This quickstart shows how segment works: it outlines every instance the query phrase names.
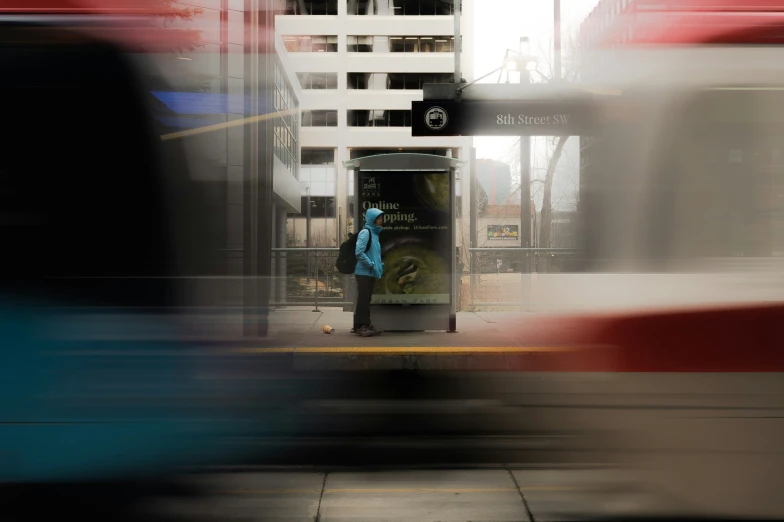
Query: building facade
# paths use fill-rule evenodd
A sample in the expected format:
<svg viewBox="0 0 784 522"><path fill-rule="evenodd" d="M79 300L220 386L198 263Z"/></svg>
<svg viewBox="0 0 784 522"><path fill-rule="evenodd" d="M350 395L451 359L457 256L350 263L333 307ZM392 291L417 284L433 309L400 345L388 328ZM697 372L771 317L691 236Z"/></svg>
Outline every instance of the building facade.
<svg viewBox="0 0 784 522"><path fill-rule="evenodd" d="M276 266L270 249L286 245L285 222L287 214L300 211L300 104L302 90L282 39L274 26L275 15L284 12L286 4L277 0L195 0L172 4L172 9L188 12L191 18L172 21L174 27L192 31L196 34L193 48L160 56L160 66L171 88L155 94L159 102L158 115L173 137L180 139L187 148L193 175L205 184L216 218L223 248L218 277L205 284L215 306L265 308L269 297L274 300L284 294L285 286L276 281L271 288L248 286L248 281L263 280L269 285L270 277L258 278L272 272L285 275L284 265Z"/></svg>
<svg viewBox="0 0 784 522"><path fill-rule="evenodd" d="M338 246L352 225L353 175L342 166L344 161L377 154L404 152L428 153L454 157L466 161L460 172L457 194L467 193L471 137L424 138L411 136L411 102L424 99L422 88L425 83L450 83L454 80L455 58L453 2L441 0L329 0L325 1L293 0L287 4L286 14L277 17L276 24L302 88L301 104L302 112L300 184L303 210L288 216L287 233L290 246ZM464 53L461 58L463 77L471 81L471 53ZM462 27L470 30L470 2L463 2ZM458 245L468 242L468 227L458 226ZM460 197L459 215L467 215L467 202ZM310 243L307 235L308 203L310 208ZM469 41L471 36L462 29L463 41Z"/></svg>
<svg viewBox="0 0 784 522"><path fill-rule="evenodd" d="M484 190L488 200L488 205L502 205L507 203L511 203L512 191L512 183L511 166L500 161L485 159L478 159L475 166L477 181Z"/></svg>

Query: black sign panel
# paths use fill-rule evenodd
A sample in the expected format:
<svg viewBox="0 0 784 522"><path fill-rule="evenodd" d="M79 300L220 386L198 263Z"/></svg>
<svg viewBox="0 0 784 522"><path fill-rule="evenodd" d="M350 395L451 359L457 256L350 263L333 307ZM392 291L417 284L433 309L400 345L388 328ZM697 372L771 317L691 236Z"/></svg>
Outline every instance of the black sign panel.
<svg viewBox="0 0 784 522"><path fill-rule="evenodd" d="M412 136L456 136L461 135L460 107L458 103L452 100L443 100L439 101L418 101L412 102Z"/></svg>
<svg viewBox="0 0 784 522"><path fill-rule="evenodd" d="M581 135L590 133L593 127L593 113L591 105L584 102L484 100L440 101L436 100L412 103L412 136L528 136Z"/></svg>
<svg viewBox="0 0 784 522"><path fill-rule="evenodd" d="M359 203L363 223L365 212L371 208L378 208L384 211L384 229L380 235L385 274L377 282L371 302L378 305L447 305L451 303L452 283L451 273L453 224L450 218L453 203L450 198L452 178L451 172L385 171L381 172L361 171L359 178Z"/></svg>

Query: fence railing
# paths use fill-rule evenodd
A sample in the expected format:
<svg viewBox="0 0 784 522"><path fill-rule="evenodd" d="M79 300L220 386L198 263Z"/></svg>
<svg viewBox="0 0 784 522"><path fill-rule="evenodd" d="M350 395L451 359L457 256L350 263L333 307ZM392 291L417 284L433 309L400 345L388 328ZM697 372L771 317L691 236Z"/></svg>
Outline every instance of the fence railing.
<svg viewBox="0 0 784 522"><path fill-rule="evenodd" d="M277 280L285 276L285 291L281 291L280 281L273 293L272 306L315 306L314 311L319 311L319 306L339 306L343 307L353 305L350 287L351 281L350 276L339 273L334 265L339 253L339 248L332 247L272 248L274 275Z"/></svg>
<svg viewBox="0 0 784 522"><path fill-rule="evenodd" d="M471 267L469 277L469 294L468 305L471 310L479 306L504 307L516 307L531 304L525 299L528 294L523 275L535 273L558 273L579 271L581 250L569 248L529 248L519 247L499 248L477 247L469 249ZM512 276L517 273L520 277Z"/></svg>
<svg viewBox="0 0 784 522"><path fill-rule="evenodd" d="M565 248L522 248L518 247L500 248L477 247L469 249L470 265L462 276L469 279L469 298L466 304L472 309L478 306L505 307L523 306L527 304L524 285L513 280L513 274L523 275L532 273L575 272L580 260L580 250ZM353 307L355 296L351 276L338 273L334 265L340 250L334 247L288 247L272 249L274 281L270 305L275 307L294 306L314 306L314 311L319 311L319 307ZM506 299L509 295L516 299Z"/></svg>

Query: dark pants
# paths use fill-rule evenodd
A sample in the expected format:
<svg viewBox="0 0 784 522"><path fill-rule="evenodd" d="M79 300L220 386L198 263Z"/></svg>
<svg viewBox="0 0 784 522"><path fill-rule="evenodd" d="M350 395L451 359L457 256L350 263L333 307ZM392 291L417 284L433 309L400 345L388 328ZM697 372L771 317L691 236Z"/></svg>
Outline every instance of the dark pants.
<svg viewBox="0 0 784 522"><path fill-rule="evenodd" d="M354 315L354 328L358 329L362 326L368 326L371 324L370 311L370 304L373 291L375 284L375 278L371 276L366 276L356 275L358 294Z"/></svg>

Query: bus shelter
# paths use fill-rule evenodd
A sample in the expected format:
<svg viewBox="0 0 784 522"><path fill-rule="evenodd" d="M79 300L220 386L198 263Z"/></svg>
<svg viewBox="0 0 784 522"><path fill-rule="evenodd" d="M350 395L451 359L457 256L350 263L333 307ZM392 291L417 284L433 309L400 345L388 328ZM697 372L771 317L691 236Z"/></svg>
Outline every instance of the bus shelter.
<svg viewBox="0 0 784 522"><path fill-rule="evenodd" d="M456 243L456 173L462 161L452 158L427 154L398 153L370 156L346 161L343 165L354 173L354 189L353 232L357 233L364 227L366 210L376 207L384 212L384 230L379 238L385 267L383 277L377 281L371 301L371 311L374 325L386 331L418 331L431 330L456 331L457 292Z"/></svg>

